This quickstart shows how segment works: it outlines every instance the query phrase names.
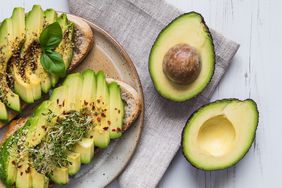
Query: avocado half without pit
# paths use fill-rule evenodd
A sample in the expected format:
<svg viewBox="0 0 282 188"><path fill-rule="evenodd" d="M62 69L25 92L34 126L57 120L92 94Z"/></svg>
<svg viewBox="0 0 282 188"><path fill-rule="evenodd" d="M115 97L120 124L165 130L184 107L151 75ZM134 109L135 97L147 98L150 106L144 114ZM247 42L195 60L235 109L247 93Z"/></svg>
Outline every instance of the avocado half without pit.
<svg viewBox="0 0 282 188"><path fill-rule="evenodd" d="M196 96L205 88L210 81L214 72L215 62L215 55L212 37L207 26L206 25L202 16L198 13L194 12L190 12L182 15L175 19L162 30L158 36L151 50L149 61L149 71L155 87L161 96L173 101L180 102L187 100Z"/></svg>
<svg viewBox="0 0 282 188"><path fill-rule="evenodd" d="M254 139L258 123L259 114L256 103L253 100L249 99L243 101L236 99L226 99L222 100L219 100L202 107L191 116L183 130L182 137L182 148L184 156L191 164L197 168L205 170L218 170L227 168L235 164L244 157L251 146Z"/></svg>

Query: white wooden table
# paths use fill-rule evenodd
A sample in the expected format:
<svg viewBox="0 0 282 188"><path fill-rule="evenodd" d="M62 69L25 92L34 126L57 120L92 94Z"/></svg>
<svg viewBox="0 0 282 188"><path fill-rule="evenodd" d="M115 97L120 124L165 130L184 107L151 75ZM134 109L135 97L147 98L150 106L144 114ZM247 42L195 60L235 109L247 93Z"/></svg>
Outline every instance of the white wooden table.
<svg viewBox="0 0 282 188"><path fill-rule="evenodd" d="M248 153L242 161L234 167L228 169L223 171L213 172L203 172L192 167L185 160L180 150L160 183L159 187L174 188L199 188L203 187L212 188L257 188L262 187L277 188L282 187L282 153L280 145L282 141L282 124L279 123L278 117L282 117L282 110L278 110L282 107L281 93L282 69L282 21L280 20L282 11L282 1L278 0L180 0L168 0L168 2L173 4L184 11L198 11L205 17L208 25L228 37L241 44L240 48L231 67L214 94L213 100L217 99L233 97L243 99L251 97L256 100L258 104L260 112L260 121L255 142ZM0 6L0 20L11 15L12 10L16 6L21 6L29 10L33 4L39 4L46 8L53 8L63 11L68 11L67 0L12 0L6 1L2 0ZM114 188L118 187L116 180L109 187Z"/></svg>

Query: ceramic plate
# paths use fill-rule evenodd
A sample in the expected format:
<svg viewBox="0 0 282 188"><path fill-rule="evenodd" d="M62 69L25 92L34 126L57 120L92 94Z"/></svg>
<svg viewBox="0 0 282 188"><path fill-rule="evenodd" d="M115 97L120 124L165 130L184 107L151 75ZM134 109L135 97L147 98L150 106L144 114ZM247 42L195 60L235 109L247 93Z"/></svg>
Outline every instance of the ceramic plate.
<svg viewBox="0 0 282 188"><path fill-rule="evenodd" d="M116 178L123 170L129 162L138 144L142 130L144 115L144 110L142 107L142 112L137 120L131 128L125 132L122 138L111 142L110 146L106 150L102 150L95 154L93 161L87 165L82 165L81 170L74 176L70 179L70 183L63 187L74 188L81 187L85 188L92 187L104 187ZM135 68L131 60L126 52L118 42L108 33L93 23L86 21L91 27L94 33L94 46L82 64L73 71L75 72L90 68L96 71L102 70L106 73L108 77L118 79L127 83L136 89L140 96L143 104L143 94L141 84ZM72 14L67 16L73 16Z"/></svg>

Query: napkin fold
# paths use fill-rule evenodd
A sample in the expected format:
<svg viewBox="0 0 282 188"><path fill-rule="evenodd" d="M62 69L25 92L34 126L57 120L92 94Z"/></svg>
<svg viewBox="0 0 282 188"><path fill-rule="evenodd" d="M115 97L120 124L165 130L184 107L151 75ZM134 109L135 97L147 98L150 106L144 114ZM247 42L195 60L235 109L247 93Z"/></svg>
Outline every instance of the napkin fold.
<svg viewBox="0 0 282 188"><path fill-rule="evenodd" d="M204 104L208 103L216 87L230 64L232 58L240 46L236 43L227 39L215 31L211 30L215 46L216 60L216 65L214 75L208 86L200 95L193 99L183 103L176 103L166 100L159 96L155 90L148 71L148 59L151 47L160 31L170 22L182 12L160 0L80 0L69 0L70 12L85 18L91 21L105 29L118 40L127 51L132 59L137 69L143 87L145 98L145 124L141 139L135 154L127 167L119 178L120 186L124 188L147 188L156 187L179 148L181 139L181 133L187 119L192 113L196 109Z"/></svg>

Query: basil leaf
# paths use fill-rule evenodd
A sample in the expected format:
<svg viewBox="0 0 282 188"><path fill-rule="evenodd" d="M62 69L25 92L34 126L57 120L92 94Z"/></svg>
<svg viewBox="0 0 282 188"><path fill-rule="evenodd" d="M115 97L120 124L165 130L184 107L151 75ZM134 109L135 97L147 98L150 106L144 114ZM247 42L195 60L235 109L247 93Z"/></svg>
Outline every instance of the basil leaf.
<svg viewBox="0 0 282 188"><path fill-rule="evenodd" d="M49 53L53 53L53 50L49 49L47 49L43 51L48 54Z"/></svg>
<svg viewBox="0 0 282 188"><path fill-rule="evenodd" d="M53 62L52 61L44 52L41 56L40 60L42 65L45 70L49 72L50 67Z"/></svg>
<svg viewBox="0 0 282 188"><path fill-rule="evenodd" d="M62 39L62 30L58 22L55 22L49 25L41 32L39 40L40 42L41 47L44 49L55 49L60 43Z"/></svg>
<svg viewBox="0 0 282 188"><path fill-rule="evenodd" d="M61 77L65 77L66 73L66 70L64 62L62 57L59 53L55 52L46 52L48 53L43 53L41 56L41 63L44 69L51 74Z"/></svg>
<svg viewBox="0 0 282 188"><path fill-rule="evenodd" d="M66 70L64 62L62 56L58 53L54 51L53 53L49 53L47 54L49 57L53 62L52 66L50 68L50 72L55 75L61 77L65 77L66 73Z"/></svg>

